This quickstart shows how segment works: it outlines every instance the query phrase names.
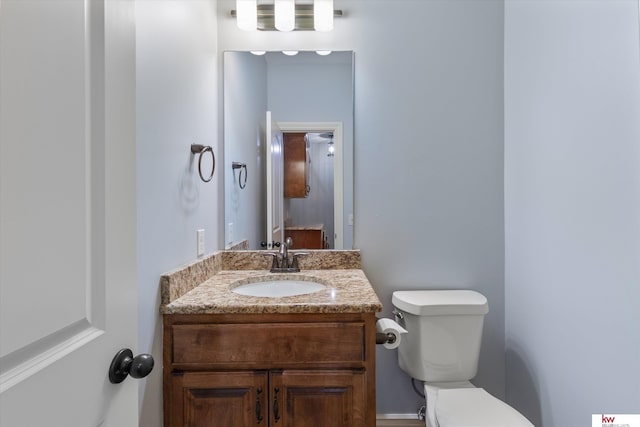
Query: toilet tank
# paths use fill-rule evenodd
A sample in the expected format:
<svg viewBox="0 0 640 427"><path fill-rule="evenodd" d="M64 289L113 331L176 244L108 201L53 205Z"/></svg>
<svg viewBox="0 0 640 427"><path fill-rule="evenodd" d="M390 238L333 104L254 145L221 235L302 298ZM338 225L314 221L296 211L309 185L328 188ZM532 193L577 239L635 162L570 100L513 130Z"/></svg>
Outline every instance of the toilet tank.
<svg viewBox="0 0 640 427"><path fill-rule="evenodd" d="M409 332L402 339L398 348L398 361L400 368L413 378L429 382L467 381L476 376L480 349L484 317L488 311L487 299L480 293L469 290L418 290L414 291L393 291L392 302L396 309L396 320Z"/></svg>

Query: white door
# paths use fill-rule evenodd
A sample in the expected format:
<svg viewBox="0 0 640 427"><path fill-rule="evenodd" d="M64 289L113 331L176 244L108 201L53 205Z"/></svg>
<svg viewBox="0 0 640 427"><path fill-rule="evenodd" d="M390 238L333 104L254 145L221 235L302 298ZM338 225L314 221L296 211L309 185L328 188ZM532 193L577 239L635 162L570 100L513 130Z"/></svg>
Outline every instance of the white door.
<svg viewBox="0 0 640 427"><path fill-rule="evenodd" d="M136 349L137 320L135 174L135 31L133 2L129 0L0 0L0 425L4 427L52 427L135 426L138 422L137 382L130 378L118 385L110 384L107 372L114 354L122 348Z"/></svg>
<svg viewBox="0 0 640 427"><path fill-rule="evenodd" d="M283 135L277 124L272 118L271 111L266 111L266 129L267 153L266 157L267 207L267 237L266 241L269 246L274 242L282 242L284 234L284 201L283 197L284 191L284 184L283 139Z"/></svg>

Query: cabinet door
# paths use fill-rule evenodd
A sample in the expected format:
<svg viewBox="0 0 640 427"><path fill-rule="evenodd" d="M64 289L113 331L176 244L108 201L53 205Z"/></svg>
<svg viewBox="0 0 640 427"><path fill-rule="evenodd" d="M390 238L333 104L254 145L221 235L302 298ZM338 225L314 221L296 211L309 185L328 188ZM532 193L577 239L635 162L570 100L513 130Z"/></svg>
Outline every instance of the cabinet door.
<svg viewBox="0 0 640 427"><path fill-rule="evenodd" d="M174 427L243 427L264 426L268 425L268 387L266 371L240 372L185 373L180 376L175 377L175 385L182 390L174 390L170 425Z"/></svg>
<svg viewBox="0 0 640 427"><path fill-rule="evenodd" d="M323 238L323 230L319 229L301 230L297 230L285 229L285 237L292 237L293 244L292 249L325 249Z"/></svg>
<svg viewBox="0 0 640 427"><path fill-rule="evenodd" d="M347 370L341 371L286 371L279 372L272 372L270 384L271 427L363 427L365 423L365 379L364 372Z"/></svg>
<svg viewBox="0 0 640 427"><path fill-rule="evenodd" d="M305 140L305 133L285 133L283 146L284 156L284 197L289 198L304 198L308 196L310 190L308 181L309 167L308 162L310 158L308 155L308 144Z"/></svg>

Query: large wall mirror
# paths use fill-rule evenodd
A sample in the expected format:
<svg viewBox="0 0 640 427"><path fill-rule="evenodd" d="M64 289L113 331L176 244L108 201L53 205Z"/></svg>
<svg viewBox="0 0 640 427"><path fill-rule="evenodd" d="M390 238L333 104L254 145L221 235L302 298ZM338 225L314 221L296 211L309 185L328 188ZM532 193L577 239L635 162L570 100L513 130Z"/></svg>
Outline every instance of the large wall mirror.
<svg viewBox="0 0 640 427"><path fill-rule="evenodd" d="M314 52L299 52L295 57L272 51L259 56L249 52L228 51L224 53L224 163L225 185L225 249L272 249L274 244L292 236L294 249L351 249L353 245L353 52L335 52L322 56Z"/></svg>

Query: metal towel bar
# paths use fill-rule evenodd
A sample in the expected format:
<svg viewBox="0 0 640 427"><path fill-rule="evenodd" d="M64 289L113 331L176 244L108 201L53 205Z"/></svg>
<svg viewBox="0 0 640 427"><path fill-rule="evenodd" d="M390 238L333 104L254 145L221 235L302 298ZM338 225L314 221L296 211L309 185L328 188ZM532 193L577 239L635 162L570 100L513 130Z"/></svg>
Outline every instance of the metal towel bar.
<svg viewBox="0 0 640 427"><path fill-rule="evenodd" d="M233 161L235 162L232 162L232 167L234 175L234 179L235 177L235 171L236 169L240 169L239 175L238 178L238 183L240 188L243 189L246 187L247 179L247 167L245 163L237 162ZM244 172L244 180L242 179L243 175L243 170Z"/></svg>
<svg viewBox="0 0 640 427"><path fill-rule="evenodd" d="M198 144L191 144L191 153L195 155L195 154L199 154L198 165L198 170L200 178L204 182L209 182L212 180L215 169L216 163L215 155L211 146L206 146ZM206 152L210 152L212 157L212 167L211 172L208 178L205 178L202 172L202 157Z"/></svg>

